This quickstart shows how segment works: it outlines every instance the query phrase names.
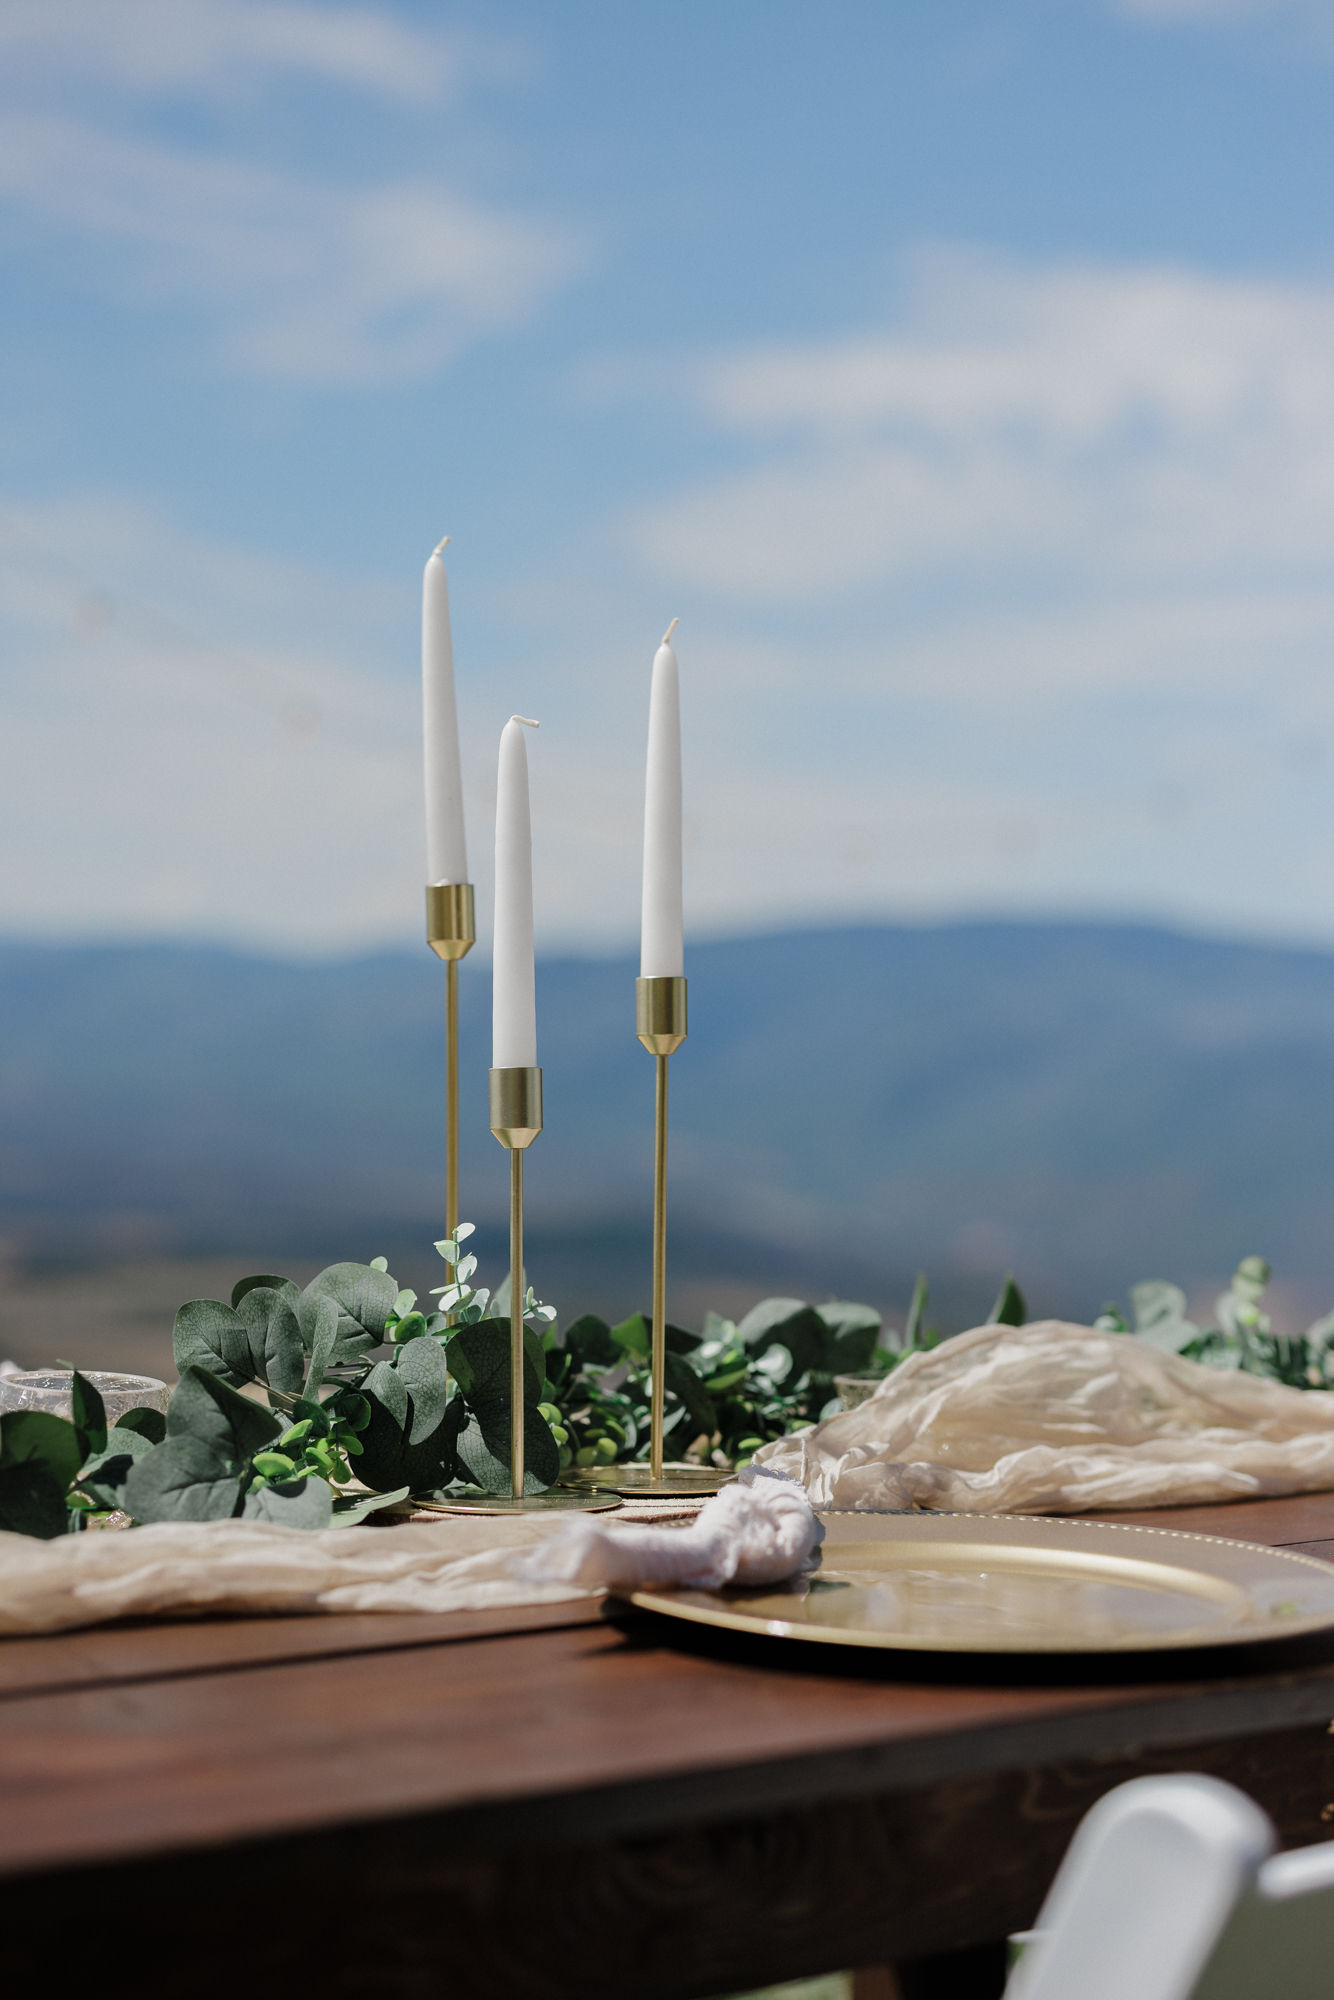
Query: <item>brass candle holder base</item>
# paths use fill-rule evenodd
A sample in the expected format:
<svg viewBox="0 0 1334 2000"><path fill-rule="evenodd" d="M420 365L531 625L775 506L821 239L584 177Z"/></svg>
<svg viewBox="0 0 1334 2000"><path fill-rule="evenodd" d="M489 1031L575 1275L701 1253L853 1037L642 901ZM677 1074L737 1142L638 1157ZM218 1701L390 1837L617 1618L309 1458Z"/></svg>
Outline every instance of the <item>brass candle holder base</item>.
<svg viewBox="0 0 1334 2000"><path fill-rule="evenodd" d="M577 1492L562 1486L524 1496L516 1501L511 1495L483 1495L414 1502L414 1510L443 1514L469 1513L502 1516L574 1510L579 1511L606 1511L619 1506L620 1496L613 1492Z"/></svg>
<svg viewBox="0 0 1334 2000"><path fill-rule="evenodd" d="M510 1154L510 1391L511 1413L510 1450L511 1490L508 1496L483 1495L433 1503L430 1511L502 1514L506 1515L582 1509L586 1511L604 1510L617 1504L615 1496L554 1488L531 1494L525 1492L525 1447L523 1413L524 1340L523 1155L543 1129L542 1073L539 1067L492 1067L489 1073L490 1125L495 1138Z"/></svg>
<svg viewBox="0 0 1334 2000"><path fill-rule="evenodd" d="M736 1476L732 1473L686 1463L666 1464L656 1474L650 1464L632 1463L584 1468L571 1468L561 1475L561 1485L567 1489L609 1492L624 1498L708 1498Z"/></svg>

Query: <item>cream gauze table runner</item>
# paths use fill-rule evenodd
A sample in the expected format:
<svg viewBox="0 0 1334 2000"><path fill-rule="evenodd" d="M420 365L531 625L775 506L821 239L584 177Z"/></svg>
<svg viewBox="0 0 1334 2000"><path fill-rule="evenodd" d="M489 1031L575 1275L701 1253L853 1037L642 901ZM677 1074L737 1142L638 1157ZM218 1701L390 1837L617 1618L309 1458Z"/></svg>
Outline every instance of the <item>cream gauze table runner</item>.
<svg viewBox="0 0 1334 2000"><path fill-rule="evenodd" d="M48 1631L130 1617L266 1611L442 1611L544 1604L645 1584L769 1584L811 1567L822 1531L811 1508L1053 1513L1208 1502L1334 1487L1334 1396L1184 1361L1137 1338L1047 1320L1022 1328L982 1327L904 1361L866 1403L770 1445L686 1527L640 1525L607 1516L509 1518L477 1516L313 1533L239 1521L169 1524L41 1542L0 1532L0 1633Z"/></svg>
<svg viewBox="0 0 1334 2000"><path fill-rule="evenodd" d="M762 1448L755 1460L802 1483L816 1507L1050 1514L1205 1503L1334 1487L1334 1394L1295 1389L1244 1372L1207 1367L1156 1348L1140 1337L1045 1320L1019 1328L984 1326L905 1359L866 1402Z"/></svg>
<svg viewBox="0 0 1334 2000"><path fill-rule="evenodd" d="M394 1611L440 1612L548 1604L651 1583L714 1586L732 1581L757 1585L778 1582L812 1566L823 1531L802 1489L781 1477L749 1471L707 1503L689 1527L654 1527L590 1516L454 1516L423 1523L310 1532L245 1521L158 1524L119 1532L86 1532L47 1542L0 1532L0 1635L54 1631L130 1617L199 1615L210 1613Z"/></svg>

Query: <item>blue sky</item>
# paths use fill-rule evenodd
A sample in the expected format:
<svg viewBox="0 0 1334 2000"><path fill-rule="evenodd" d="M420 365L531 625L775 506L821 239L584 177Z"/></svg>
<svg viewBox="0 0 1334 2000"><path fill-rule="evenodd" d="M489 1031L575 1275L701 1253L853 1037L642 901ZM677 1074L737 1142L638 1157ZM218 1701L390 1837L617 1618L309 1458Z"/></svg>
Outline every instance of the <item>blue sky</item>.
<svg viewBox="0 0 1334 2000"><path fill-rule="evenodd" d="M1327 0L922 0L449 6L257 0L0 0L0 852L0 927L27 935L201 936L306 952L418 943L422 879L417 634L420 564L448 531L474 875L486 901L495 746L508 713L531 713L539 920L547 946L619 946L635 934L647 671L662 628L679 615L688 780L688 915L699 933L835 920L1012 912L1146 917L1237 934L1334 941L1334 15Z"/></svg>

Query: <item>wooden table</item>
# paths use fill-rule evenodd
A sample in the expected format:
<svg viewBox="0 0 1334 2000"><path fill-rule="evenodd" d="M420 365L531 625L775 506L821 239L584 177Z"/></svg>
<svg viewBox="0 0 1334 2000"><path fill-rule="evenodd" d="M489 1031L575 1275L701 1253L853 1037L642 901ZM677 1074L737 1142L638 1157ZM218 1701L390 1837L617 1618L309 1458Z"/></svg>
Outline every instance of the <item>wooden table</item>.
<svg viewBox="0 0 1334 2000"><path fill-rule="evenodd" d="M339 1617L120 1628L0 1643L0 1905L7 1990L146 2000L234 2000L237 1993L317 1993L325 2000L434 2000L457 1993L553 2000L676 2000L842 1967L906 1964L905 1991L981 1994L996 1987L994 1941L1029 1922L1076 1822L1096 1796L1133 1773L1203 1769L1237 1781L1266 1807L1291 1845L1322 1839L1334 1814L1334 1639L1270 1649L1074 1667L779 1647L576 1604L521 1613ZM1334 1495L1117 1517L1221 1533L1334 1558Z"/></svg>

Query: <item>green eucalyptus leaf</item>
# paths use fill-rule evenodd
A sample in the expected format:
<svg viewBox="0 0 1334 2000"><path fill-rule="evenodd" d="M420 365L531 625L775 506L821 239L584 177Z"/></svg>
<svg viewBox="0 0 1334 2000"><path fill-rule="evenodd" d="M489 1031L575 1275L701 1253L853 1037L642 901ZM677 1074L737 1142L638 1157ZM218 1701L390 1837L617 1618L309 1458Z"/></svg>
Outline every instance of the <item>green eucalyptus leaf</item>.
<svg viewBox="0 0 1334 2000"><path fill-rule="evenodd" d="M359 1434L365 1430L370 1422L371 1412L369 1401L365 1396L354 1390L347 1389L340 1392L327 1406L330 1412L355 1433Z"/></svg>
<svg viewBox="0 0 1334 2000"><path fill-rule="evenodd" d="M103 1398L93 1383L77 1370L72 1370L71 1393L73 1423L78 1434L84 1458L102 1452L106 1447L107 1423Z"/></svg>
<svg viewBox="0 0 1334 2000"><path fill-rule="evenodd" d="M609 1337L621 1353L645 1359L649 1356L651 1345L651 1324L644 1314L638 1312L609 1330Z"/></svg>
<svg viewBox="0 0 1334 2000"><path fill-rule="evenodd" d="M237 1510L240 1496L239 1477L227 1454L212 1439L180 1433L172 1436L135 1461L124 1484L122 1505L140 1523L176 1520L197 1521L230 1518Z"/></svg>
<svg viewBox="0 0 1334 2000"><path fill-rule="evenodd" d="M409 1488L404 1486L390 1492L369 1494L341 1494L334 1498L330 1527L348 1527L357 1525L374 1512L393 1506L408 1498Z"/></svg>
<svg viewBox="0 0 1334 2000"><path fill-rule="evenodd" d="M63 1493L77 1475L85 1455L75 1425L51 1413L29 1410L6 1412L0 1419L0 1465L37 1464L45 1468L59 1484Z"/></svg>
<svg viewBox="0 0 1334 2000"><path fill-rule="evenodd" d="M481 1409L470 1413L455 1445L456 1458L465 1476L485 1493L498 1494L511 1491L509 1397L503 1402L489 1402ZM525 1466L524 1493L543 1492L553 1485L560 1472L560 1452L550 1428L534 1404L524 1405Z"/></svg>
<svg viewBox="0 0 1334 2000"><path fill-rule="evenodd" d="M646 1360L651 1353L652 1327L650 1319L644 1313L637 1313L609 1330L609 1338L614 1346L614 1358L619 1359L627 1355ZM665 1345L668 1351L684 1354L690 1353L701 1345L701 1336L668 1322L664 1330Z"/></svg>
<svg viewBox="0 0 1334 2000"><path fill-rule="evenodd" d="M825 1371L831 1374L857 1373L870 1366L881 1327L881 1316L873 1307L844 1301L831 1301L816 1307L816 1313L830 1333L824 1357Z"/></svg>
<svg viewBox="0 0 1334 2000"><path fill-rule="evenodd" d="M333 1505L332 1489L324 1479L309 1476L302 1479L270 1484L257 1491L246 1493L241 1515L247 1519L265 1521L288 1527L315 1530L326 1528L331 1524Z"/></svg>
<svg viewBox="0 0 1334 2000"><path fill-rule="evenodd" d="M592 1314L586 1314L579 1317L566 1328L564 1338L564 1351L572 1356L581 1368L588 1365L611 1366L622 1358L622 1349L611 1339L611 1329L606 1321Z"/></svg>
<svg viewBox="0 0 1334 2000"><path fill-rule="evenodd" d="M684 1406L696 1434L704 1433L710 1436L718 1429L717 1409L713 1398L686 1359L669 1351L666 1356L665 1379L666 1387L677 1395Z"/></svg>
<svg viewBox="0 0 1334 2000"><path fill-rule="evenodd" d="M468 1403L475 1408L502 1402L508 1410L510 1391L510 1321L493 1318L457 1330L447 1343L448 1366ZM546 1371L546 1359L539 1333L525 1326L523 1401L534 1404L540 1400ZM404 1353L403 1363L414 1350L410 1346Z"/></svg>
<svg viewBox="0 0 1334 2000"><path fill-rule="evenodd" d="M1165 1281L1153 1280L1139 1283L1131 1288L1131 1300L1135 1331L1143 1332L1158 1321L1184 1319L1187 1305L1186 1294L1178 1287Z"/></svg>
<svg viewBox="0 0 1334 2000"><path fill-rule="evenodd" d="M426 1317L421 1312L413 1311L403 1316L392 1329L392 1338L398 1345L405 1345L413 1340L426 1336L429 1330Z"/></svg>
<svg viewBox="0 0 1334 2000"><path fill-rule="evenodd" d="M173 1332L174 1362L181 1377L192 1366L203 1367L226 1383L236 1387L256 1378L247 1331L236 1311L221 1301L204 1299L187 1302L176 1314Z"/></svg>
<svg viewBox="0 0 1334 2000"><path fill-rule="evenodd" d="M1241 1261L1231 1281L1231 1290L1257 1303L1272 1280L1271 1266L1264 1258L1257 1256L1248 1256Z"/></svg>
<svg viewBox="0 0 1334 2000"><path fill-rule="evenodd" d="M292 1423L306 1425L312 1437L326 1437L330 1431L335 1413L335 1399L325 1405L304 1397L297 1397L289 1413Z"/></svg>
<svg viewBox="0 0 1334 2000"><path fill-rule="evenodd" d="M916 1279L904 1331L904 1347L910 1350L917 1345L924 1330L925 1316L929 1300L929 1288L925 1273L919 1272Z"/></svg>
<svg viewBox="0 0 1334 2000"><path fill-rule="evenodd" d="M427 1492L449 1483L454 1476L454 1443L466 1415L461 1397L448 1398L448 1370L440 1343L432 1340L411 1343L390 1362L376 1364L361 1386L361 1395L369 1407L369 1421L358 1435L363 1450L356 1463L358 1477L370 1488L383 1492L406 1485L413 1492Z"/></svg>
<svg viewBox="0 0 1334 2000"><path fill-rule="evenodd" d="M114 1444L114 1433L120 1431L135 1433L143 1437L151 1444L161 1443L166 1433L166 1422L165 1413L155 1409L136 1407L122 1414L114 1424L110 1440Z"/></svg>
<svg viewBox="0 0 1334 2000"><path fill-rule="evenodd" d="M305 1371L304 1382L299 1380L296 1386L301 1388L303 1400L312 1401L323 1383L327 1369L331 1366L338 1343L342 1314L337 1300L326 1293L315 1295L305 1308L303 1329L309 1350L309 1364Z"/></svg>
<svg viewBox="0 0 1334 2000"><path fill-rule="evenodd" d="M392 1314L399 1287L387 1271L374 1265L343 1263L332 1265L317 1275L303 1291L300 1312L303 1330L310 1340L317 1300L323 1297L332 1298L339 1308L338 1334L331 1359L333 1363L356 1358L384 1340L388 1320Z"/></svg>
<svg viewBox="0 0 1334 2000"><path fill-rule="evenodd" d="M66 1532L68 1524L66 1485L43 1463L35 1459L0 1465L0 1529L40 1539L55 1539Z"/></svg>
<svg viewBox="0 0 1334 2000"><path fill-rule="evenodd" d="M89 1460L82 1468L75 1491L86 1495L101 1509L118 1509L124 1506L123 1493L131 1468L138 1459L145 1456L155 1448L146 1437L132 1430L122 1431L118 1437L114 1429L107 1448Z"/></svg>
<svg viewBox="0 0 1334 2000"><path fill-rule="evenodd" d="M1135 1333L1153 1345L1169 1352L1179 1353L1199 1337L1200 1328L1185 1316L1187 1301L1185 1293L1176 1286L1165 1281L1153 1280L1134 1285L1130 1294Z"/></svg>
<svg viewBox="0 0 1334 2000"><path fill-rule="evenodd" d="M242 1297L236 1311L246 1335L251 1358L252 1378L288 1393L300 1391L305 1377L305 1355L302 1333L292 1299L272 1286L252 1286Z"/></svg>
<svg viewBox="0 0 1334 2000"><path fill-rule="evenodd" d="M714 1369L705 1377L701 1378L710 1395L717 1396L722 1394L744 1382L749 1372L751 1364L747 1359L742 1361Z"/></svg>
<svg viewBox="0 0 1334 2000"><path fill-rule="evenodd" d="M1008 1274L988 1317L987 1324L1021 1327L1028 1323L1027 1303L1012 1274Z"/></svg>
<svg viewBox="0 0 1334 2000"><path fill-rule="evenodd" d="M405 1380L388 1360L374 1365L361 1384L361 1393L371 1406L371 1429L376 1422L377 1412L383 1412L400 1428L405 1427L409 1419L409 1397Z"/></svg>
<svg viewBox="0 0 1334 2000"><path fill-rule="evenodd" d="M781 1297L774 1297L759 1302L737 1323L736 1334L747 1347L765 1349L773 1339L783 1339L784 1345L788 1344L781 1330L796 1317L811 1310L804 1301Z"/></svg>
<svg viewBox="0 0 1334 2000"><path fill-rule="evenodd" d="M410 1407L404 1435L409 1446L417 1446L434 1434L443 1419L449 1394L449 1371L443 1347L433 1339L410 1344L395 1357L392 1368L408 1391Z"/></svg>
<svg viewBox="0 0 1334 2000"><path fill-rule="evenodd" d="M232 1289L231 1302L232 1308L238 1308L243 1298L253 1289L262 1288L278 1291L293 1307L300 1296L300 1289L293 1281L274 1274L261 1274L240 1279Z"/></svg>
<svg viewBox="0 0 1334 2000"><path fill-rule="evenodd" d="M255 1472L270 1480L289 1479L296 1473L296 1462L286 1453L276 1449L266 1450L255 1453L251 1463Z"/></svg>
<svg viewBox="0 0 1334 2000"><path fill-rule="evenodd" d="M801 1378L809 1373L828 1376L834 1372L831 1364L836 1342L829 1329L813 1307L802 1305L788 1316L772 1323L765 1339L766 1347L770 1340L786 1348L792 1356L792 1368L779 1385L782 1390L794 1389ZM738 1326L738 1335L754 1350L754 1345L746 1330L750 1314ZM788 1301L764 1302L775 1307Z"/></svg>
<svg viewBox="0 0 1334 2000"><path fill-rule="evenodd" d="M184 1437L206 1444L238 1473L254 1453L275 1438L284 1427L274 1413L258 1402L242 1396L204 1368L193 1365L188 1367L171 1399L167 1415L167 1442Z"/></svg>

